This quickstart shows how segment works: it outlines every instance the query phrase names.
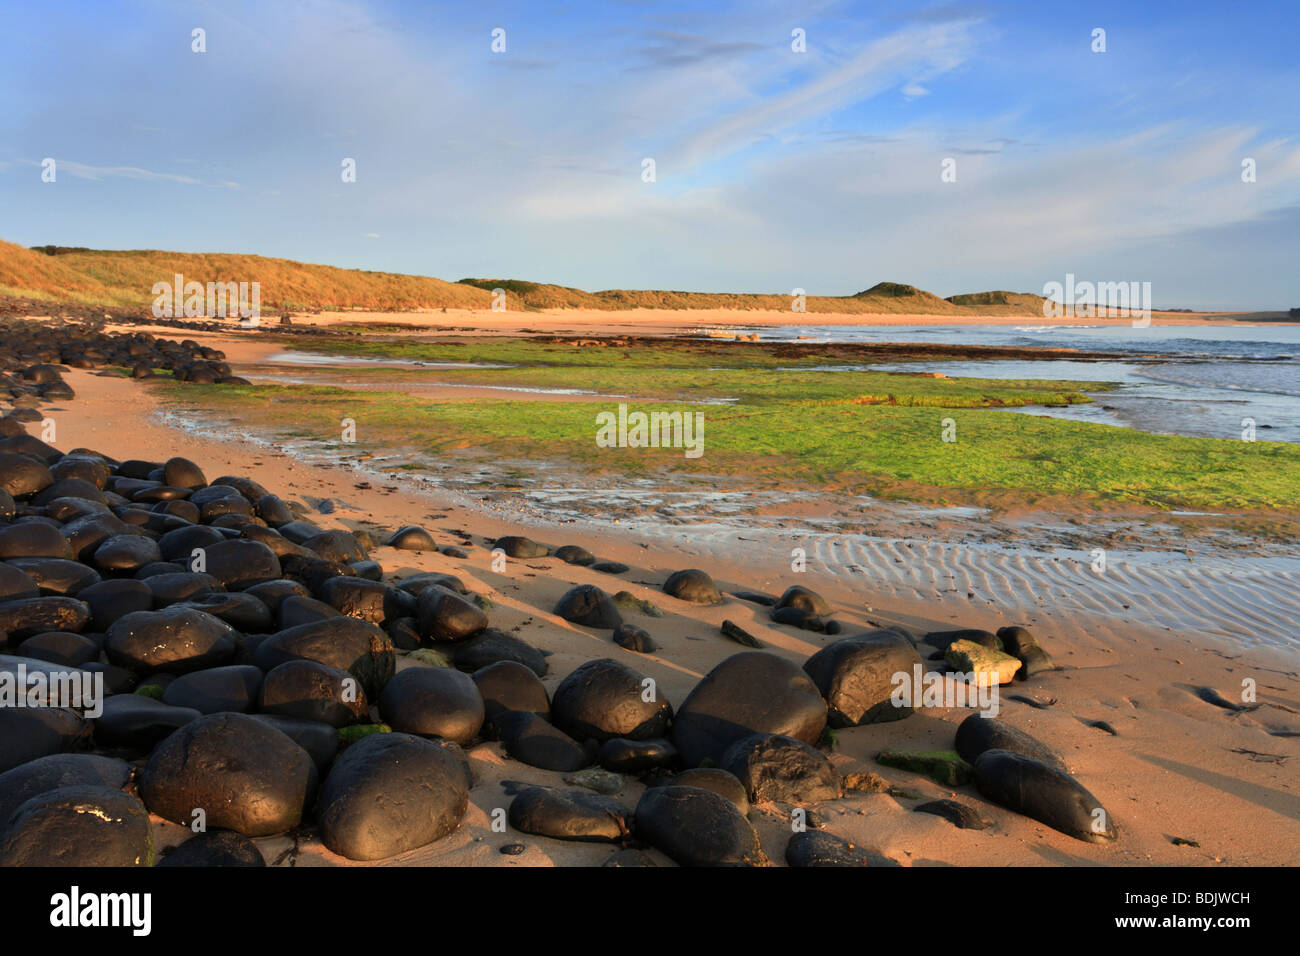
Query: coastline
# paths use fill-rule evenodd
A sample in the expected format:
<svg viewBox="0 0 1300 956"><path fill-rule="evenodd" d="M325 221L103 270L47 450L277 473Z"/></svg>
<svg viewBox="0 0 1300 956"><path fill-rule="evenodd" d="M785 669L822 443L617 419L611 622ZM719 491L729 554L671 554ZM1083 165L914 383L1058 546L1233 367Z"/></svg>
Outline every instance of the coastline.
<svg viewBox="0 0 1300 956"><path fill-rule="evenodd" d="M931 567L934 591L907 599L861 582L818 573L797 576L756 560L745 542L721 550L649 541L623 527L572 523L536 532L548 544L576 543L633 568L619 579L549 559L531 561L511 575L493 574L486 547L473 548L469 559L379 549L375 557L397 576L429 570L454 573L495 601L492 622L551 652L548 687L591 656L614 656L655 677L676 704L715 663L739 650L715 630L724 618L734 619L776 653L800 662L831 637L775 626L745 602L730 600L720 608L689 608L659 593L656 586L671 570L702 565L723 587L780 591L788 583L804 583L826 594L848 633L891 622L924 629L1029 624L1063 669L1005 689L1002 716L1062 750L1081 781L1115 811L1125 838L1108 847L1079 843L1034 822L977 801L995 827L985 831L956 831L943 820L909 812L909 801L881 794L848 798L826 806L833 833L878 847L904 865L1091 863L1118 864L1294 864L1294 849L1278 837L1300 818L1287 761L1300 755L1294 735L1300 728L1300 687L1293 650L1233 646L1203 635L1131 624L1079 608L1014 618L994 603L973 602ZM527 511L508 499L486 509L444 492L413 491L400 479L358 490L364 478L347 465L306 465L240 434L206 437L178 431L157 420L158 403L149 390L130 381L74 370L67 375L78 396L53 410L61 447L85 446L124 457L189 456L210 473L252 474L283 494L340 503L321 523L329 527L424 525L441 541L457 531L490 537L532 528ZM553 776L501 758L497 745L484 743L469 750L477 779L462 827L444 841L386 862L396 864L598 864L610 853L606 847L531 839L523 856L504 857L494 848L505 839L490 830L491 810L507 804L502 779L554 784ZM548 612L560 594L576 582L629 590L664 607L666 617L649 622L662 649L653 655L635 655ZM872 758L880 748L947 748L960 713L941 711L900 722L841 730L834 761L845 769L870 769L896 784L937 796L951 794L926 779L877 765ZM1258 679L1261 708L1227 712L1197 695L1207 686L1230 698L1244 675ZM760 837L779 848L789 823L755 812ZM312 842L297 849L296 865L347 863ZM155 820L161 846L180 841L187 831ZM291 838L261 840L268 860L293 847ZM1107 720L1119 733L1112 737L1083 721ZM1042 708L1009 699L1013 693L1052 703ZM630 780L624 800L634 802L640 785ZM1198 841L1200 848L1173 845L1172 836Z"/></svg>
<svg viewBox="0 0 1300 956"><path fill-rule="evenodd" d="M716 330L789 326L968 326L973 325L1132 326L1132 317L1052 317L1017 314L959 315L811 312L708 309L673 311L653 309L606 310L578 309L494 312L489 310L449 309L406 312L335 312L289 313L295 325L326 326L355 325L402 326L447 334L501 334L515 332L556 332L597 329L602 335L640 334L676 334L697 329ZM1296 325L1300 322L1249 322L1228 318L1212 318L1232 313L1151 312L1151 325L1227 326L1232 325ZM275 322L269 315L263 321Z"/></svg>

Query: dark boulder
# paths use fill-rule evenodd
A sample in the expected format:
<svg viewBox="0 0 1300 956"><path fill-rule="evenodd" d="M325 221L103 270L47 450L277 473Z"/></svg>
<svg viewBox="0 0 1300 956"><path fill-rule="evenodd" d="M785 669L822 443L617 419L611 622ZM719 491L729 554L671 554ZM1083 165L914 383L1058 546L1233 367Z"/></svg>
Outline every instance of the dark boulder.
<svg viewBox="0 0 1300 956"><path fill-rule="evenodd" d="M411 594L393 586L353 576L339 576L325 580L319 590L319 598L345 615L380 624L396 618L416 615L417 601ZM451 611L445 611L443 617L451 616Z"/></svg>
<svg viewBox="0 0 1300 956"><path fill-rule="evenodd" d="M831 611L829 603L819 594L803 586L796 585L788 588L775 603L776 609L791 607L824 617L830 615Z"/></svg>
<svg viewBox="0 0 1300 956"><path fill-rule="evenodd" d="M474 680L468 675L450 668L430 667L411 667L398 672L386 685L379 701L381 716L394 730L425 736L437 736L463 745L472 742L477 736L485 718L485 703Z"/></svg>
<svg viewBox="0 0 1300 956"><path fill-rule="evenodd" d="M550 553L548 548L526 537L518 536L504 536L493 542L492 549L503 551L508 557L518 559L531 559L545 557Z"/></svg>
<svg viewBox="0 0 1300 956"><path fill-rule="evenodd" d="M581 546L567 545L556 549L554 556L568 564L580 566L591 566L597 558L590 552Z"/></svg>
<svg viewBox="0 0 1300 956"><path fill-rule="evenodd" d="M839 728L901 719L911 715L917 702L912 700L914 669L924 666L920 656L907 638L897 631L884 629L840 640L820 650L805 662L803 669L810 676L828 704L828 720L832 727ZM906 698L896 695L901 680L905 681Z"/></svg>
<svg viewBox="0 0 1300 956"><path fill-rule="evenodd" d="M24 763L0 775L0 820L7 821L18 806L35 796L49 791L71 786L99 786L122 790L129 783L132 773L131 765L117 758L91 754L53 754ZM4 830L4 823L0 821L0 831Z"/></svg>
<svg viewBox="0 0 1300 956"><path fill-rule="evenodd" d="M33 760L51 755L66 753L84 747L89 741L93 724L72 708L32 707L2 707L0 711L0 774ZM0 665L18 659L0 657Z"/></svg>
<svg viewBox="0 0 1300 956"><path fill-rule="evenodd" d="M986 717L977 712L964 719L957 729L955 747L958 754L968 763L973 765L984 752L995 749L1009 751L1043 762L1064 772L1069 772L1064 759L1052 749L1029 734L997 718Z"/></svg>
<svg viewBox="0 0 1300 956"><path fill-rule="evenodd" d="M44 463L24 455L0 450L0 489L15 498L20 498L37 494L52 484L54 480L49 469Z"/></svg>
<svg viewBox="0 0 1300 956"><path fill-rule="evenodd" d="M529 668L515 661L499 661L474 671L472 678L483 700L486 722L490 724L494 715L504 711L528 711L544 717L549 716L550 708L549 696L545 686L536 674Z"/></svg>
<svg viewBox="0 0 1300 956"><path fill-rule="evenodd" d="M94 583L78 591L77 599L85 603L91 613L91 627L98 632L105 632L116 622L130 613L152 610L154 606L154 594L143 581L128 579L117 579Z"/></svg>
<svg viewBox="0 0 1300 956"><path fill-rule="evenodd" d="M577 740L594 739L602 742L613 738L646 739L664 737L673 716L672 705L659 691L654 682L628 667L611 659L598 659L583 663L560 682L552 695L551 716L556 726Z"/></svg>
<svg viewBox="0 0 1300 956"><path fill-rule="evenodd" d="M1056 669L1056 665L1027 628L1020 626L1010 626L998 629L997 636L1001 641L1005 652L1019 659L1022 665L1017 671L1015 676L1019 680L1025 680L1040 673Z"/></svg>
<svg viewBox="0 0 1300 956"><path fill-rule="evenodd" d="M722 602L722 596L712 578L706 572L696 569L690 569L675 572L668 577L663 586L664 593L689 603L700 605L714 605Z"/></svg>
<svg viewBox="0 0 1300 956"><path fill-rule="evenodd" d="M762 866L769 865L753 827L732 802L710 790L681 786L664 786L645 790L635 809L635 832L637 837L658 849L682 866Z"/></svg>
<svg viewBox="0 0 1300 956"><path fill-rule="evenodd" d="M14 811L0 836L0 867L101 867L152 866L154 849L149 814L138 798L113 787L79 785L46 791L31 798Z"/></svg>
<svg viewBox="0 0 1300 956"><path fill-rule="evenodd" d="M0 604L0 633L7 633L11 641L18 641L36 634L52 631L81 632L89 622L90 614L87 605L75 598L51 596L22 599Z"/></svg>
<svg viewBox="0 0 1300 956"><path fill-rule="evenodd" d="M254 709L263 680L263 674L259 668L249 665L232 665L212 668L180 676L168 684L163 694L163 702L176 707L191 708L202 714L226 712L245 712Z"/></svg>
<svg viewBox="0 0 1300 956"><path fill-rule="evenodd" d="M157 671L180 674L224 664L234 656L238 634L227 624L214 616L189 608L167 608L157 611L141 611L128 614L116 621L108 630L105 646L110 662L138 673Z"/></svg>
<svg viewBox="0 0 1300 956"><path fill-rule="evenodd" d="M233 539L208 545L204 548L206 564L204 571L214 577L228 590L240 590L281 577L282 569L276 553L264 544L247 539Z"/></svg>
<svg viewBox="0 0 1300 956"><path fill-rule="evenodd" d="M698 766L706 761L718 764L727 748L736 741L757 733L782 734L807 743L817 743L826 724L826 703L809 677L794 664L774 654L761 651L746 651L729 657L716 666L696 686L677 711L672 736L686 766Z"/></svg>
<svg viewBox="0 0 1300 956"><path fill-rule="evenodd" d="M425 529L412 525L408 525L393 533L384 543L388 546L403 550L422 551L437 551L437 545Z"/></svg>
<svg viewBox="0 0 1300 956"><path fill-rule="evenodd" d="M417 618L420 634L425 641L461 641L474 637L488 627L488 617L479 607L447 589L436 586L424 588L418 595Z"/></svg>
<svg viewBox="0 0 1300 956"><path fill-rule="evenodd" d="M1102 843L1116 840L1117 832L1113 818L1093 795L1066 771L1010 750L986 750L974 763L975 787L989 800L1039 821L1063 833L1085 842Z"/></svg>
<svg viewBox="0 0 1300 956"><path fill-rule="evenodd" d="M876 851L853 843L825 832L814 830L805 830L794 834L788 843L785 854L786 864L791 867L899 867L898 863Z"/></svg>
<svg viewBox="0 0 1300 956"><path fill-rule="evenodd" d="M465 815L472 780L456 745L403 733L371 734L354 743L341 753L322 787L315 811L324 844L333 852L352 860L375 860L389 857L436 842L456 829Z"/></svg>
<svg viewBox="0 0 1300 956"><path fill-rule="evenodd" d="M592 585L579 585L566 592L557 603L554 613L570 622L593 628L612 630L622 626L623 621L620 613L607 593Z"/></svg>
<svg viewBox="0 0 1300 956"><path fill-rule="evenodd" d="M647 654L656 651L658 646L648 633L642 628L628 624L624 624L614 630L612 637L614 643L627 650Z"/></svg>
<svg viewBox="0 0 1300 956"><path fill-rule="evenodd" d="M491 664L503 661L512 661L524 665L540 677L546 676L548 669L546 658L538 649L520 639L489 627L476 636L453 645L454 663L457 668L466 671L476 671Z"/></svg>
<svg viewBox="0 0 1300 956"><path fill-rule="evenodd" d="M100 574L92 568L73 560L54 558L13 558L4 563L10 567L20 570L36 582L41 595L78 597L82 590L102 580Z"/></svg>
<svg viewBox="0 0 1300 956"><path fill-rule="evenodd" d="M30 519L0 527L0 559L7 560L17 558L53 558L70 559L74 557L72 546L58 528L46 523L45 519L37 520Z"/></svg>
<svg viewBox="0 0 1300 956"><path fill-rule="evenodd" d="M140 777L140 795L151 812L187 827L194 822L194 810L203 809L207 826L231 829L251 837L280 833L298 825L317 785L317 771L308 753L282 732L246 714L213 714L188 723L157 746Z"/></svg>
<svg viewBox="0 0 1300 956"><path fill-rule="evenodd" d="M514 798L508 812L509 823L515 829L525 833L557 839L587 842L621 842L629 836L631 811L615 799L584 791L532 786L524 789Z"/></svg>
<svg viewBox="0 0 1300 956"><path fill-rule="evenodd" d="M515 759L534 767L560 772L572 772L591 765L595 754L537 714L523 711L503 711L493 716L493 722L508 754Z"/></svg>
<svg viewBox="0 0 1300 956"><path fill-rule="evenodd" d="M216 829L204 832L191 837L162 856L155 865L159 867L265 867L265 861L254 842L241 834L233 831Z"/></svg>
<svg viewBox="0 0 1300 956"><path fill-rule="evenodd" d="M612 738L603 743L598 752L598 761L603 768L614 772L636 774L650 769L671 766L677 759L678 755L675 747L666 739L656 739L634 740L626 738Z"/></svg>
<svg viewBox="0 0 1300 956"><path fill-rule="evenodd" d="M736 741L728 748L721 761L721 766L739 779L745 787L750 800L754 802L766 801L788 804L801 804L840 798L843 789L842 778L824 754L805 742L781 735L759 734Z"/></svg>
<svg viewBox="0 0 1300 956"><path fill-rule="evenodd" d="M337 727L369 721L369 705L365 694L356 678L346 671L309 660L290 660L275 667L266 674L259 693L259 710L263 713L321 722Z"/></svg>
<svg viewBox="0 0 1300 956"><path fill-rule="evenodd" d="M390 639L379 627L357 619L342 616L282 630L262 641L254 653L252 661L266 672L289 660L311 660L346 671L358 678L368 699L377 699L395 670L396 655Z"/></svg>
<svg viewBox="0 0 1300 956"><path fill-rule="evenodd" d="M104 702L102 714L95 720L94 733L96 742L103 747L121 748L140 754L146 753L177 729L203 716L197 710L167 704L148 696L133 694L119 694L108 697Z"/></svg>

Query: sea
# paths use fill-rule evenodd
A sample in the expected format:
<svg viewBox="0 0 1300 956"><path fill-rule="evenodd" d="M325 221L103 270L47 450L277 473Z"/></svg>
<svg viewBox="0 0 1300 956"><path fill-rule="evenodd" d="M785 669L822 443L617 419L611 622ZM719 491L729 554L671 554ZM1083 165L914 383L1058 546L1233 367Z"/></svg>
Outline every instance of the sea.
<svg viewBox="0 0 1300 956"><path fill-rule="evenodd" d="M1023 361L1015 360L908 362L836 367L939 372L949 376L1009 379L1054 379L1115 382L1118 390L1093 393L1094 404L1054 408L1033 407L1008 413L1042 415L1132 428L1160 434L1300 443L1300 325L1178 325L1153 323L1150 327L1057 325L877 326L805 326L736 328L737 333L755 334L763 341L902 343L1065 348L1114 354L1104 361Z"/></svg>

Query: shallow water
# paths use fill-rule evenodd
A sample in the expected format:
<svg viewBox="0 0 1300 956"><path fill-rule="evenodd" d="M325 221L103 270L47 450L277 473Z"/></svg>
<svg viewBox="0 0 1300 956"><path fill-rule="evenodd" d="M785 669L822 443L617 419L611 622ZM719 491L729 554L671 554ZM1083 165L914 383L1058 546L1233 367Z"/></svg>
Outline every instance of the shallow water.
<svg viewBox="0 0 1300 956"><path fill-rule="evenodd" d="M1055 408L1032 407L1012 411L1134 428L1152 433L1241 440L1252 421L1256 440L1300 442L1300 326L1185 326L1154 324L1146 329L1127 326L895 326L789 327L741 330L769 341L888 342L1027 347L1033 346L1114 352L1114 361L960 361L890 363L862 366L839 366L838 370L936 371L953 377L1026 378L1121 382L1121 390L1093 395L1095 404Z"/></svg>

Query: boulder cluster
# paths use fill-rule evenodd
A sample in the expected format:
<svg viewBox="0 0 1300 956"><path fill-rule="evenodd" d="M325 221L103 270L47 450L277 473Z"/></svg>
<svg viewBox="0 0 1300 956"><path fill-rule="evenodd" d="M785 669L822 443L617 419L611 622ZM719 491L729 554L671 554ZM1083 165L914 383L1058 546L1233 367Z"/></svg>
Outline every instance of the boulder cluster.
<svg viewBox="0 0 1300 956"><path fill-rule="evenodd" d="M0 389L5 389L16 411L33 410L43 402L74 398L73 390L61 378L68 368L118 368L137 379L165 378L205 384L249 384L246 380L232 375L224 353L189 339L178 342L158 338L145 332L97 332L78 325L44 324L28 321L0 321ZM19 417L19 421L35 419Z"/></svg>

